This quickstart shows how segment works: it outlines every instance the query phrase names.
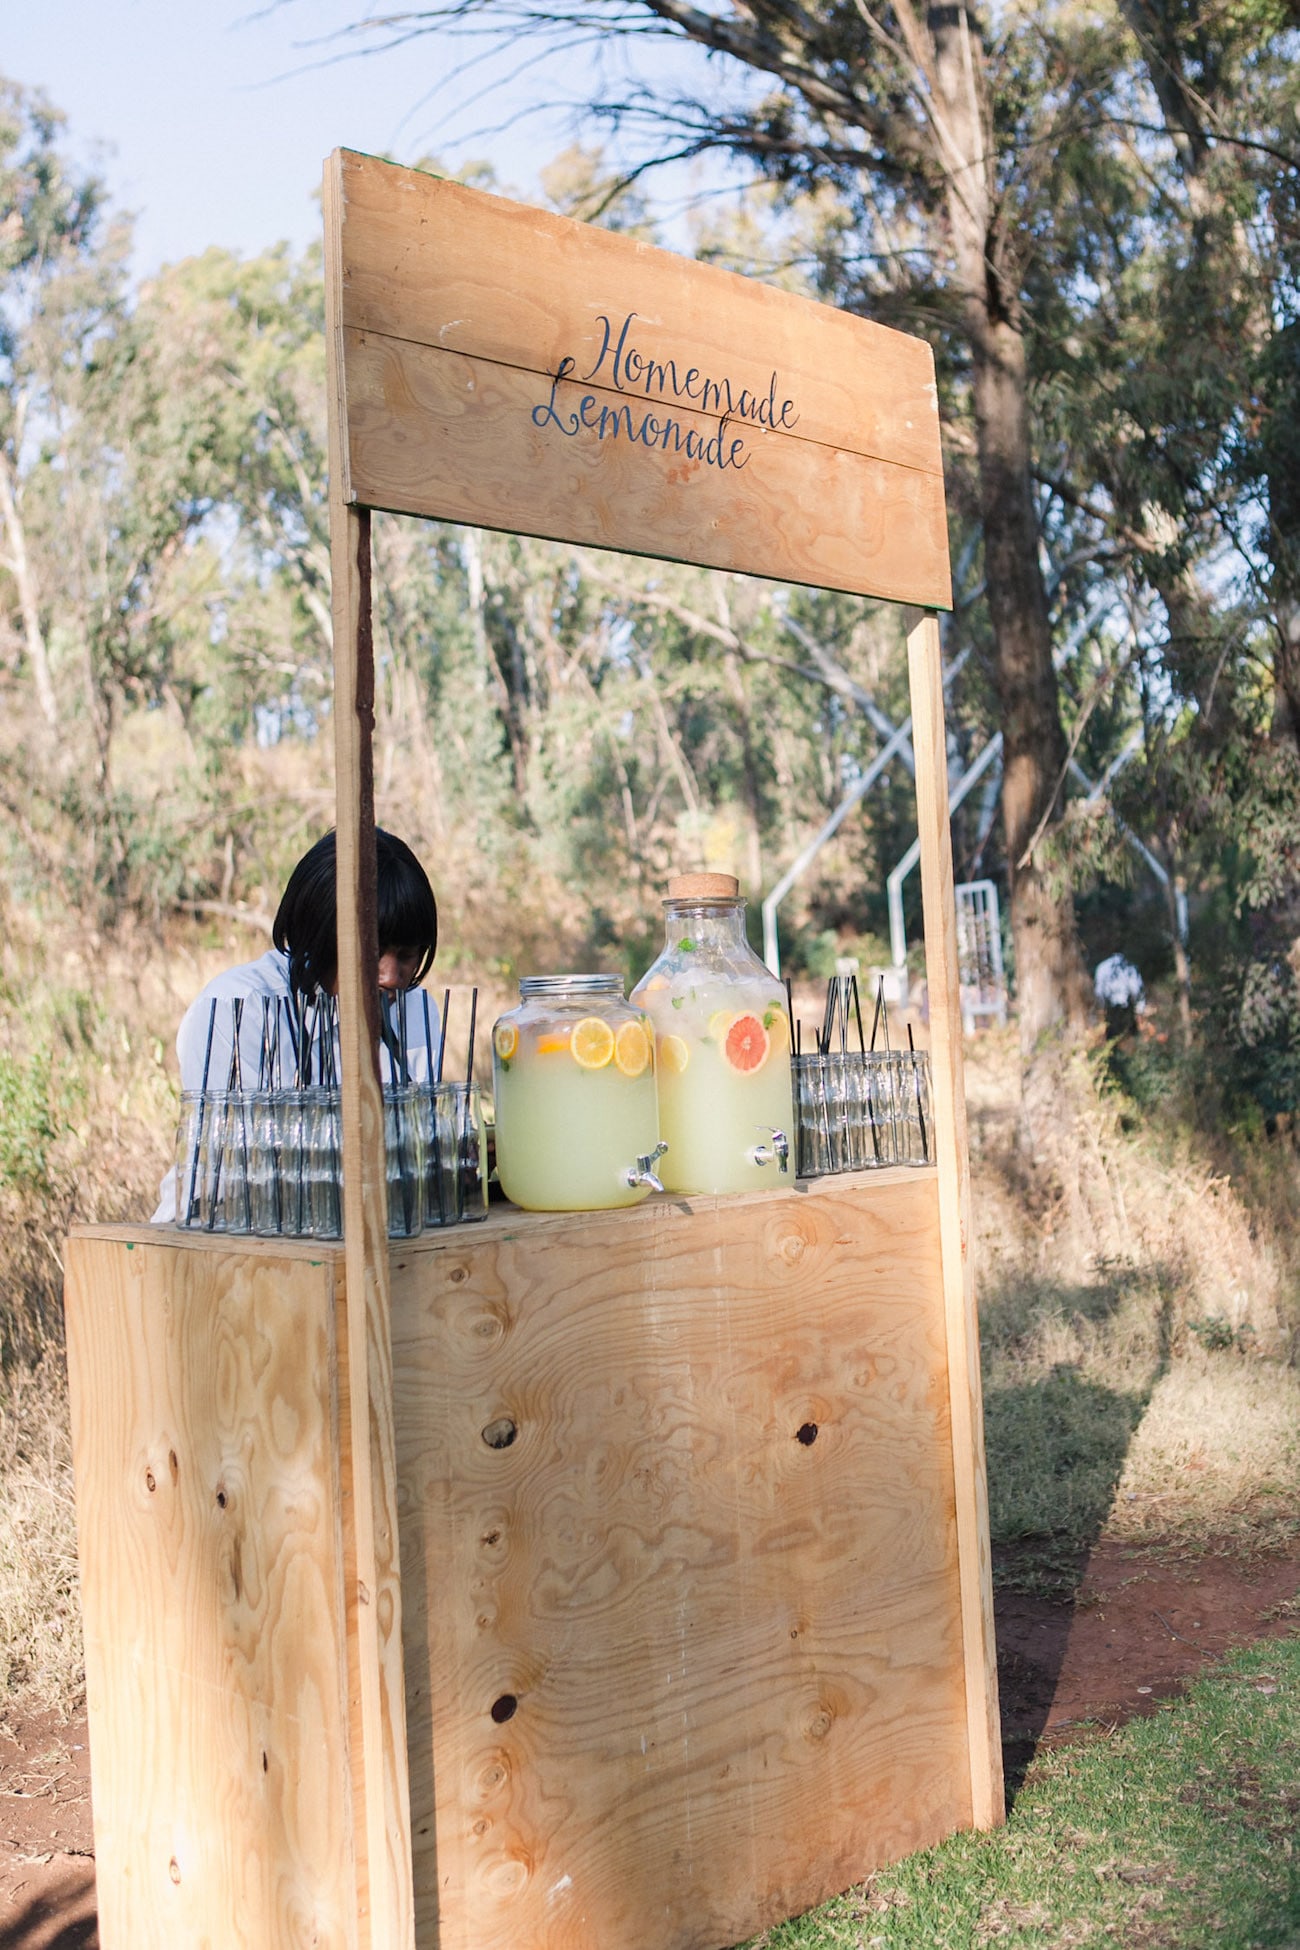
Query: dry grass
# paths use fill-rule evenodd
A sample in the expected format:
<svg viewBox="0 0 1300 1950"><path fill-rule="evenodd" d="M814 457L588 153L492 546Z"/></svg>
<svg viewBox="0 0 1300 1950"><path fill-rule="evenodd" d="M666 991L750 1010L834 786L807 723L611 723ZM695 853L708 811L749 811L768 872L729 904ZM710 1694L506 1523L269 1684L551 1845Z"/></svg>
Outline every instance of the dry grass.
<svg viewBox="0 0 1300 1950"><path fill-rule="evenodd" d="M1300 1375L1294 1369L1231 1352L1205 1352L1194 1347L1184 1350L1158 1382L1126 1456L1107 1533L1132 1542L1171 1537L1185 1543L1209 1536L1244 1549L1268 1547L1294 1538L1300 1530Z"/></svg>
<svg viewBox="0 0 1300 1950"><path fill-rule="evenodd" d="M1096 1053L1081 1052L1063 1069L1051 1165L1027 1174L1016 1150L1016 1070L1009 1036L980 1037L967 1052L992 1524L995 1542L1037 1552L1046 1566L1029 1564L1030 1583L1052 1582L1063 1558L1104 1536L1267 1550L1300 1531L1300 1312L1294 1239L1300 1178L1293 1150L1261 1145L1233 1159L1221 1143L1175 1126L1128 1126L1121 1101L1096 1082Z"/></svg>
<svg viewBox="0 0 1300 1950"><path fill-rule="evenodd" d="M66 1386L61 1359L51 1354L34 1369L16 1369L0 1387L0 1713L8 1703L70 1711L79 1703L84 1690L75 1529Z"/></svg>

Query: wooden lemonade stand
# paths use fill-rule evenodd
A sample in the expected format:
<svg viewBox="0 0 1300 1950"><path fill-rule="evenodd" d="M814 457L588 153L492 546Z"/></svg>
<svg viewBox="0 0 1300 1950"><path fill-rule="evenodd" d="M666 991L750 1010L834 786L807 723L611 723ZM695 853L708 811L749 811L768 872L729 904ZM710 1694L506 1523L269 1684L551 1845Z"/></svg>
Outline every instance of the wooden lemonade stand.
<svg viewBox="0 0 1300 1950"><path fill-rule="evenodd" d="M325 170L345 1176L345 1241L232 1239L150 1227L82 1227L68 1244L66 1302L103 1950L290 1950L699 1950L734 1943L957 1829L998 1823L1002 1804L938 623L950 591L933 359L924 343L713 268L346 151ZM389 1247L371 975L374 949L369 510L451 519L881 596L921 607L909 646L938 1161L721 1199L659 1197L628 1211L542 1215L509 1210Z"/></svg>

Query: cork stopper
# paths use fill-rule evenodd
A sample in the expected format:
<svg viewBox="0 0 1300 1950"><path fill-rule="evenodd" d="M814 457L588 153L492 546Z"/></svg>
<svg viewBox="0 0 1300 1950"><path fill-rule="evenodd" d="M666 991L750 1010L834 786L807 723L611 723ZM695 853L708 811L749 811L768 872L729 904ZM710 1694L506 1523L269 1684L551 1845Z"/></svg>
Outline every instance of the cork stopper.
<svg viewBox="0 0 1300 1950"><path fill-rule="evenodd" d="M736 877L725 874L705 872L695 872L672 876L668 881L667 896L668 900L735 900L739 894L739 882Z"/></svg>

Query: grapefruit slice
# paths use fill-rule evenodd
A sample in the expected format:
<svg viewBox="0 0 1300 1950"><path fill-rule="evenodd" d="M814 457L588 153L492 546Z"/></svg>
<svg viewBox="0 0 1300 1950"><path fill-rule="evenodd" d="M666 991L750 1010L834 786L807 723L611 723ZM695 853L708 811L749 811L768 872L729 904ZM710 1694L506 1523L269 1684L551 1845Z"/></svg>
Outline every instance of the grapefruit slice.
<svg viewBox="0 0 1300 1950"><path fill-rule="evenodd" d="M745 1014L736 1018L727 1033L723 1048L726 1061L736 1072L749 1073L759 1070L767 1058L770 1047L770 1039L760 1019L754 1014Z"/></svg>
<svg viewBox="0 0 1300 1950"><path fill-rule="evenodd" d="M589 1017L581 1020L574 1026L570 1038L570 1049L575 1061L584 1069L597 1070L608 1066L614 1054L615 1044L614 1032L608 1023L601 1018Z"/></svg>
<svg viewBox="0 0 1300 1950"><path fill-rule="evenodd" d="M619 1071L628 1078L635 1078L643 1074L652 1059L649 1042L640 1021L628 1021L620 1027L614 1038L614 1060Z"/></svg>

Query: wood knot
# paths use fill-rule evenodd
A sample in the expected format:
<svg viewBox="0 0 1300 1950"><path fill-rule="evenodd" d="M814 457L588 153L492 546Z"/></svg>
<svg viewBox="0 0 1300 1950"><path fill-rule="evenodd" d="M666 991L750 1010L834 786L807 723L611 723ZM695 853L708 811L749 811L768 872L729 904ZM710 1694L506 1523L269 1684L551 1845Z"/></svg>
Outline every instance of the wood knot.
<svg viewBox="0 0 1300 1950"><path fill-rule="evenodd" d="M173 1856L170 1860L168 1866L168 1873L173 1884L179 1885L181 1878L181 1872L177 1859Z"/></svg>
<svg viewBox="0 0 1300 1950"><path fill-rule="evenodd" d="M462 1265L458 1265L451 1268L448 1276L451 1283L458 1284L463 1283L468 1276L468 1269Z"/></svg>
<svg viewBox="0 0 1300 1950"><path fill-rule="evenodd" d="M816 1441L819 1432L818 1425L812 1422L804 1422L796 1432L796 1439L802 1446L810 1446Z"/></svg>
<svg viewBox="0 0 1300 1950"><path fill-rule="evenodd" d="M510 1417L501 1417L490 1422L482 1430L482 1439L488 1447L497 1450L505 1449L512 1445L518 1433L516 1423Z"/></svg>
<svg viewBox="0 0 1300 1950"><path fill-rule="evenodd" d="M152 1494L156 1489L156 1480L152 1468L146 1468L145 1475L145 1483L147 1491Z"/></svg>

